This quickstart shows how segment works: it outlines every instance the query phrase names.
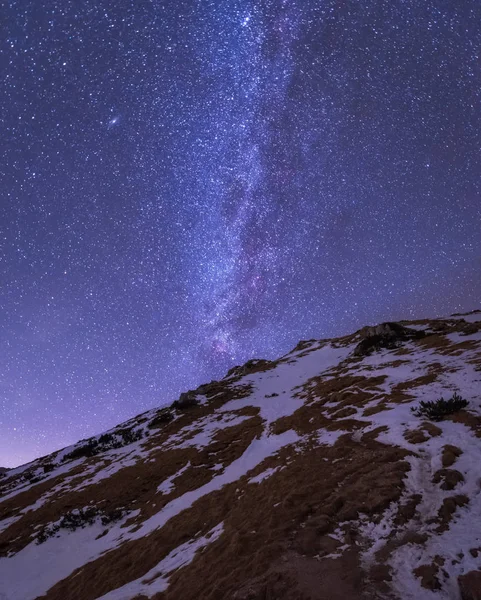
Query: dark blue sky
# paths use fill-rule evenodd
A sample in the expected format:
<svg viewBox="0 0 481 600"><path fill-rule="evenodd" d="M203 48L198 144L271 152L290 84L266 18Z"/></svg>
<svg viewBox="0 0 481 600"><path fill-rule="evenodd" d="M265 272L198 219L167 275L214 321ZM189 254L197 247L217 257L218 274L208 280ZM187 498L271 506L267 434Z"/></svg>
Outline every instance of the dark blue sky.
<svg viewBox="0 0 481 600"><path fill-rule="evenodd" d="M11 466L103 430L150 407L174 400L180 391L223 375L229 367L253 357L276 357L303 338L334 336L380 320L445 314L478 307L481 289L481 29L481 5L476 1L315 1L311 0L211 1L31 1L5 3L0 10L0 337L0 465Z"/></svg>

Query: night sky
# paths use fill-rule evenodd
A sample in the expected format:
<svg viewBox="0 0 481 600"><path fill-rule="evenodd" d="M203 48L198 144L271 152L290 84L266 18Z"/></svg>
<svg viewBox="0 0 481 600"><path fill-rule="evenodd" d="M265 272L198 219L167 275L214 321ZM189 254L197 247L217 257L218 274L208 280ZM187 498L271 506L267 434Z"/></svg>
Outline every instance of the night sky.
<svg viewBox="0 0 481 600"><path fill-rule="evenodd" d="M414 0L168 0L51 0L3 2L0 20L0 466L12 466L97 433L147 409L175 400L180 392L224 375L228 368L254 357L273 358L291 349L299 339L337 336L382 320L444 315L481 306L481 7L479 0L448 1Z"/></svg>

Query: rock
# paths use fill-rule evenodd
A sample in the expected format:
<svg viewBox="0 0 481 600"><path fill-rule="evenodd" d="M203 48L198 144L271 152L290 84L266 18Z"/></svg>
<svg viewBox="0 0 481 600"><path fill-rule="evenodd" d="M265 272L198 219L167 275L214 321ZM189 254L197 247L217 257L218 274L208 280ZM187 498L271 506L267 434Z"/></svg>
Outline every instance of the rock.
<svg viewBox="0 0 481 600"><path fill-rule="evenodd" d="M188 391L181 394L178 400L174 401L171 406L171 407L176 409L183 410L191 408L199 405L199 402L194 391Z"/></svg>
<svg viewBox="0 0 481 600"><path fill-rule="evenodd" d="M364 327L359 333L362 338L354 350L354 356L367 356L373 352L383 349L394 349L399 347L402 342L412 340L419 339L425 336L425 332L408 328L394 322L388 322L373 326Z"/></svg>
<svg viewBox="0 0 481 600"><path fill-rule="evenodd" d="M169 408L165 408L160 410L148 425L149 428L157 428L172 421L174 418L174 416Z"/></svg>
<svg viewBox="0 0 481 600"><path fill-rule="evenodd" d="M197 394L202 395L208 395L218 387L219 383L214 380L209 383L200 385L195 391Z"/></svg>
<svg viewBox="0 0 481 600"><path fill-rule="evenodd" d="M236 376L237 377L243 377L243 376L261 371L266 371L275 367L277 363L264 359L251 359L241 366L236 366L230 369L227 373L226 377Z"/></svg>
<svg viewBox="0 0 481 600"><path fill-rule="evenodd" d="M471 571L467 573L458 577L458 582L460 590L462 600L481 600L481 571Z"/></svg>
<svg viewBox="0 0 481 600"><path fill-rule="evenodd" d="M300 340L296 346L291 350L291 353L298 352L304 350L309 347L314 343L317 341L314 339L310 339L308 340Z"/></svg>

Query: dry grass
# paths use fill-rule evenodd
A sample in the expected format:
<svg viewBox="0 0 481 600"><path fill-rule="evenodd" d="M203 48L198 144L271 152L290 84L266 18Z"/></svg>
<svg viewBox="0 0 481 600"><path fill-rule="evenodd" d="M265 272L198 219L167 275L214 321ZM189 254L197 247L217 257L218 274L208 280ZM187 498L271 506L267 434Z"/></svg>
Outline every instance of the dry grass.
<svg viewBox="0 0 481 600"><path fill-rule="evenodd" d="M428 368L428 373L413 379L398 383L397 385L393 386L391 391L394 396L406 392L406 390L411 390L423 386L428 385L436 381L443 372L445 368L441 363L431 363Z"/></svg>
<svg viewBox="0 0 481 600"><path fill-rule="evenodd" d="M290 554L298 559L276 598L301 598L299 590L306 585L307 573L317 571L315 555L321 550L327 533L335 528L339 522L356 518L361 512L370 515L379 513L401 494L403 477L409 466L403 459L406 453L399 449L379 444L372 440L365 444L355 443L344 436L334 447L317 447L305 454L295 452L294 448L284 448L276 459L272 457L256 470L262 470L276 462L285 467L260 484L248 484L246 477L200 499L189 509L171 520L161 529L142 539L127 543L78 570L72 576L56 585L46 596L49 600L91 600L108 591L141 576L183 541L205 533L220 522L224 522L225 533L196 557L191 565L173 574L168 591L157 596L158 600L184 599L225 600L252 583L260 599L270 589L277 589L275 583L283 557ZM358 583L348 592L344 590L345 598L358 598L363 575L358 565L351 573ZM331 576L329 580L333 598L344 586L339 570L337 577ZM308 592L313 599L327 598L327 589Z"/></svg>
<svg viewBox="0 0 481 600"><path fill-rule="evenodd" d="M438 363L431 364L424 375L396 385L388 395L384 390L386 375L369 377L351 372L362 359L351 357L332 371L330 378L314 377L297 393L306 403L293 414L271 423L270 434L277 435L291 429L304 439L297 445L283 448L240 479L202 497L159 529L140 539L129 541L81 567L46 593L45 600L92 600L144 575L180 544L205 534L223 521L225 533L198 553L191 564L171 574L169 588L153 600L365 600L389 596L390 571L386 565L393 551L405 544L425 544L427 536L408 530L420 518L418 507L422 498L419 493L403 499L393 520L393 532L377 552L367 574L360 565L359 552L366 546L355 525L361 513L378 523L385 509L403 496L403 480L409 467L406 450L377 442L378 435L388 429L384 426L363 434L351 435L372 424L352 418L360 411L365 418L391 408L391 403L410 401L416 388L436 382L445 367ZM231 413L248 417L242 423L216 431L206 448L173 448L170 439L187 440L201 430L201 418L215 418L215 411L231 399L249 396L253 388L233 385L246 374L269 370L283 362L293 362L323 345L312 340L298 343L293 353L276 361L251 362L233 371L228 383L222 380L202 387L210 402L176 414L178 418L155 429L142 445L150 457L80 491L66 490L57 494L42 507L23 516L0 536L0 551L18 550L28 544L34 526L54 521L67 511L90 504L107 511L117 508L138 509L139 513L126 524L135 529L173 500L206 484L226 466L242 456L253 440L265 430L258 408L248 407ZM451 322L419 321L436 331L414 343L446 355L457 355L480 347L473 339L451 344L445 334L458 331L469 336L474 328L455 320ZM64 475L37 485L0 505L0 516L13 516L62 483ZM455 489L463 480L463 474L451 468L462 451L454 446L444 445L441 468L432 480L446 490ZM460 494L446 498L432 522L439 533L446 530L457 509L470 501ZM422 565L414 571L425 588L436 590L442 573L442 561L439 556L430 564ZM404 433L407 440L416 445L443 433L437 426L425 421L418 428ZM465 410L448 418L466 424L481 437L481 418ZM84 467L104 464L102 455L86 461L67 475L75 477L75 485L87 482ZM336 558L325 558L343 544L329 536L342 523L343 541L351 547ZM343 432L334 446L318 445L319 430ZM173 479L173 489L165 495L157 492L158 485L184 468L184 472ZM249 483L249 479L269 468L278 469L261 483ZM360 332L333 341L340 347L356 343ZM395 368L410 362L400 357L381 366ZM400 348L391 353L401 357L413 350ZM470 359L481 368L481 353Z"/></svg>
<svg viewBox="0 0 481 600"><path fill-rule="evenodd" d="M481 416L472 413L468 410L461 410L451 415L447 415L444 419L446 420L450 420L456 423L461 423L469 427L478 438L481 437Z"/></svg>
<svg viewBox="0 0 481 600"><path fill-rule="evenodd" d="M464 477L462 473L456 470L443 468L435 472L433 476L433 483L440 483L441 489L446 490L452 490L460 483L464 483Z"/></svg>
<svg viewBox="0 0 481 600"><path fill-rule="evenodd" d="M445 469L451 466L455 463L457 459L463 452L461 449L453 445L448 444L443 447L442 456L442 464Z"/></svg>
<svg viewBox="0 0 481 600"><path fill-rule="evenodd" d="M409 443L416 444L422 443L428 441L432 437L437 437L442 434L442 430L435 425L429 422L424 421L421 426L417 428L412 430L408 430L404 432L403 436Z"/></svg>
<svg viewBox="0 0 481 600"><path fill-rule="evenodd" d="M438 575L440 567L434 561L433 563L421 565L413 570L415 576L421 579L421 586L426 589L432 590L433 591L440 590L442 586L439 580Z"/></svg>
<svg viewBox="0 0 481 600"><path fill-rule="evenodd" d="M101 455L88 459L67 473L38 484L10 499L0 504L0 517L5 518L17 515L21 511L26 511L24 516L0 534L0 557L10 551L19 551L31 541L34 526L45 525L57 520L72 509L81 508L89 504L107 512L121 508L129 510L140 509L140 514L134 521L139 523L160 510L162 506L177 496L205 484L216 474L211 467L217 464L225 466L240 456L251 442L262 430L262 420L257 416L253 416L235 427L228 427L216 434L208 447L200 451L194 448L166 449L162 446L172 435L179 434L182 428L211 413L217 407L239 394L245 394L247 390L227 389L224 395L217 396L208 406L198 406L184 413L176 420L169 423L146 439L144 448L150 450L149 461L139 460L136 464L125 467L107 478L86 486L81 490L75 491L75 487L84 483L93 476L84 474L86 468L95 465L101 466L106 464ZM157 488L162 482L190 463L191 466L176 480L174 489L167 495L157 494ZM58 490L48 501L34 511L26 510L45 494L52 491L58 485ZM258 410L251 407L230 413L234 415L257 415ZM66 479L76 475L64 490L61 485Z"/></svg>
<svg viewBox="0 0 481 600"><path fill-rule="evenodd" d="M455 513L459 507L463 507L469 503L469 498L465 495L458 494L444 499L443 503L439 509L437 517L433 522L438 523L437 532L441 533L449 529L449 525Z"/></svg>

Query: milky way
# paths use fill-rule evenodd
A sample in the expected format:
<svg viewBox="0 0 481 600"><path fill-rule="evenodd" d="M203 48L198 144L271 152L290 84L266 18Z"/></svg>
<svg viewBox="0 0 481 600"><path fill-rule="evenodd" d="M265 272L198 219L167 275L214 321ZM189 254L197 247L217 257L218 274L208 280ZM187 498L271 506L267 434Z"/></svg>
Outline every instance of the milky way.
<svg viewBox="0 0 481 600"><path fill-rule="evenodd" d="M481 284L481 31L479 2L388 1L342 2L305 0L128 2L10 1L1 8L0 81L0 310L0 466L17 464L103 430L148 408L172 401L183 390L224 375L228 368L253 357L273 358L293 347L299 339L340 335L365 324L389 319L443 315L479 307Z"/></svg>

